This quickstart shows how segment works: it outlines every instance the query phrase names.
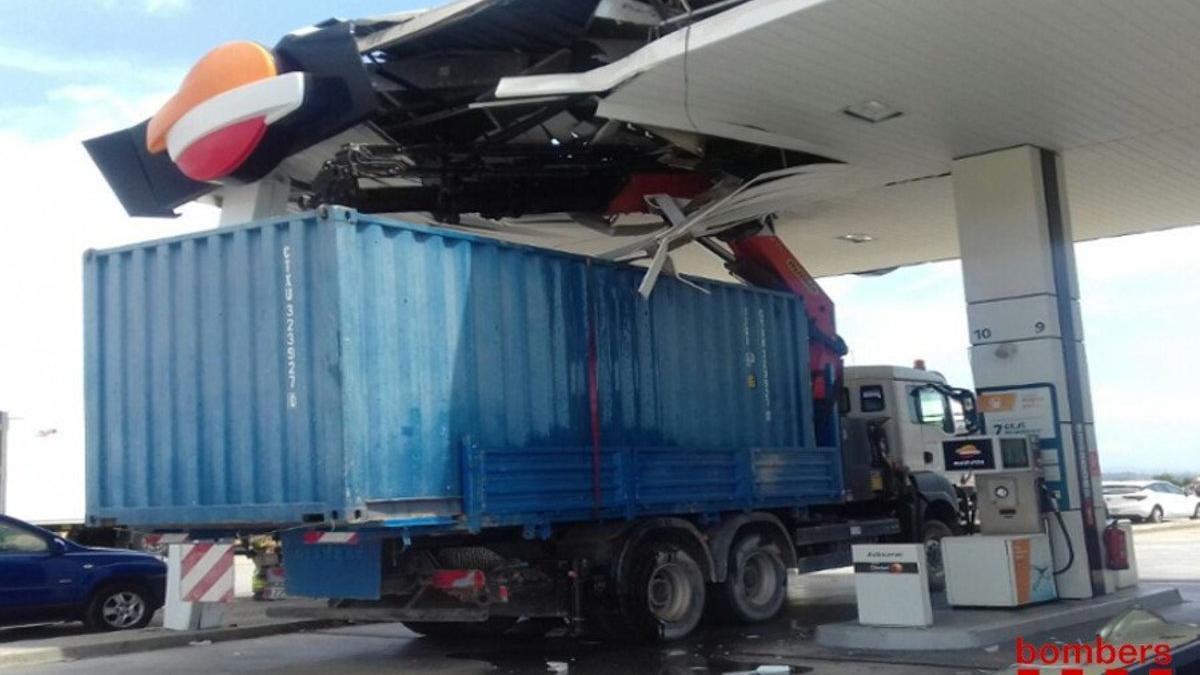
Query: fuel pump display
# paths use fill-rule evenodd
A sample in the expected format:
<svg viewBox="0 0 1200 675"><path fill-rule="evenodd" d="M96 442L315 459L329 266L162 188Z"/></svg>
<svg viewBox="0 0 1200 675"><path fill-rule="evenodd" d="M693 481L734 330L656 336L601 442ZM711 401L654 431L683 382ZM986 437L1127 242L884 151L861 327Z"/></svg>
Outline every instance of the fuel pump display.
<svg viewBox="0 0 1200 675"><path fill-rule="evenodd" d="M990 446L1000 451L989 457L989 466L977 468L975 477L976 501L980 535L944 539L942 543L947 577L947 598L951 605L1013 607L1052 600L1058 597L1055 579L1054 557L1044 515L1045 506L1054 502L1045 498L1044 478L1038 458L1036 438L995 438Z"/></svg>
<svg viewBox="0 0 1200 675"><path fill-rule="evenodd" d="M1042 516L1042 491L1040 470L1032 469L982 474L976 478L977 506L981 532L991 534L1039 534L1045 531Z"/></svg>

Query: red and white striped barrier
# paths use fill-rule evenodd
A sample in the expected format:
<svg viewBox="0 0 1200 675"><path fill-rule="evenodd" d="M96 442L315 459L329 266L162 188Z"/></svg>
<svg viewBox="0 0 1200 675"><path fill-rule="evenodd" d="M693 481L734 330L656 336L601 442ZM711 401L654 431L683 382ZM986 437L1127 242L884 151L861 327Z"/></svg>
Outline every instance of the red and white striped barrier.
<svg viewBox="0 0 1200 675"><path fill-rule="evenodd" d="M143 539L144 545L150 547L154 547L172 544L179 544L186 543L189 539L189 533L161 533L146 535Z"/></svg>
<svg viewBox="0 0 1200 675"><path fill-rule="evenodd" d="M324 544L347 545L353 545L359 543L359 536L357 532L334 532L311 531L303 533L303 539L304 544Z"/></svg>
<svg viewBox="0 0 1200 675"><path fill-rule="evenodd" d="M182 556L180 568L180 598L185 602L210 602L231 603L234 598L234 552L232 544L197 543L180 545Z"/></svg>

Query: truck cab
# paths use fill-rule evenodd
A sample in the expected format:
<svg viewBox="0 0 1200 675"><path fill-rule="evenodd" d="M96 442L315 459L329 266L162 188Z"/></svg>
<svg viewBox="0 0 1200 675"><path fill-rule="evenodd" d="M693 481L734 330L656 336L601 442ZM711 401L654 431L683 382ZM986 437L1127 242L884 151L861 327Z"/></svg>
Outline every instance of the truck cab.
<svg viewBox="0 0 1200 675"><path fill-rule="evenodd" d="M974 517L972 477L968 474L946 471L942 442L978 433L974 394L970 391L949 386L943 374L920 367L880 366L846 366L844 374L841 408L848 429L862 428L869 451L864 453L856 447L865 441L847 439L844 445L849 486L863 485L863 470L854 471L850 465L870 457L870 490L878 494L902 495L914 491L914 498L899 501L896 510L905 528L906 538L925 542L933 587L938 589L944 582L940 551L940 539L971 529Z"/></svg>
<svg viewBox="0 0 1200 675"><path fill-rule="evenodd" d="M921 368L870 365L845 367L844 416L851 419L862 419L878 423L885 437L889 456L912 472L927 471L946 474L941 450L943 441L970 432L968 414L973 412L973 401L965 402L968 392L950 387L942 373ZM962 484L963 476L957 473L945 476L953 482Z"/></svg>

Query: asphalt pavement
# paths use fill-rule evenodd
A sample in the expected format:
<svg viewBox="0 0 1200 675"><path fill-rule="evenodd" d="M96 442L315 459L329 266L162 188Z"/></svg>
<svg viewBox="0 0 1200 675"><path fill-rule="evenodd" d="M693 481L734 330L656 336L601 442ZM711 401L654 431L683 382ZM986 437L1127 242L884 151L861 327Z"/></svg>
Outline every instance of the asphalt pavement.
<svg viewBox="0 0 1200 675"><path fill-rule="evenodd" d="M866 652L824 649L811 640L816 625L855 617L852 576L846 569L791 578L788 606L781 619L755 627L710 625L689 641L658 647L612 644L566 636L510 635L500 639L464 639L447 642L418 637L398 624L360 625L313 630L253 639L200 644L148 652L98 658L22 669L34 674L110 672L183 675L189 673L346 673L350 675L399 672L412 673L544 673L563 668L572 674L626 673L662 675L745 672L762 665L787 665L792 673L850 675L886 673L943 675L988 672L1008 667L1014 660L1014 645L997 645L982 649L926 654ZM1187 603L1161 612L1172 621L1200 622L1200 522L1136 527L1135 540L1143 587L1179 587ZM1099 625L1082 625L1050 635L1028 636L1031 641L1069 641L1091 637Z"/></svg>

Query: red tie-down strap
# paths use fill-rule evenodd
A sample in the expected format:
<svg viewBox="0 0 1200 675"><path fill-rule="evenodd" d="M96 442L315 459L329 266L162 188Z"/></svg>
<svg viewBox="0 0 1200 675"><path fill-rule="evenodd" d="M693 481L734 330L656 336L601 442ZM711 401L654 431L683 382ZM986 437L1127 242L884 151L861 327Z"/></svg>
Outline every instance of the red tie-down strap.
<svg viewBox="0 0 1200 675"><path fill-rule="evenodd" d="M595 321L594 313L589 313L588 327L587 366L587 378L592 448L592 487L593 509L599 512L602 500L600 475L601 463L601 426L598 381L598 362Z"/></svg>

